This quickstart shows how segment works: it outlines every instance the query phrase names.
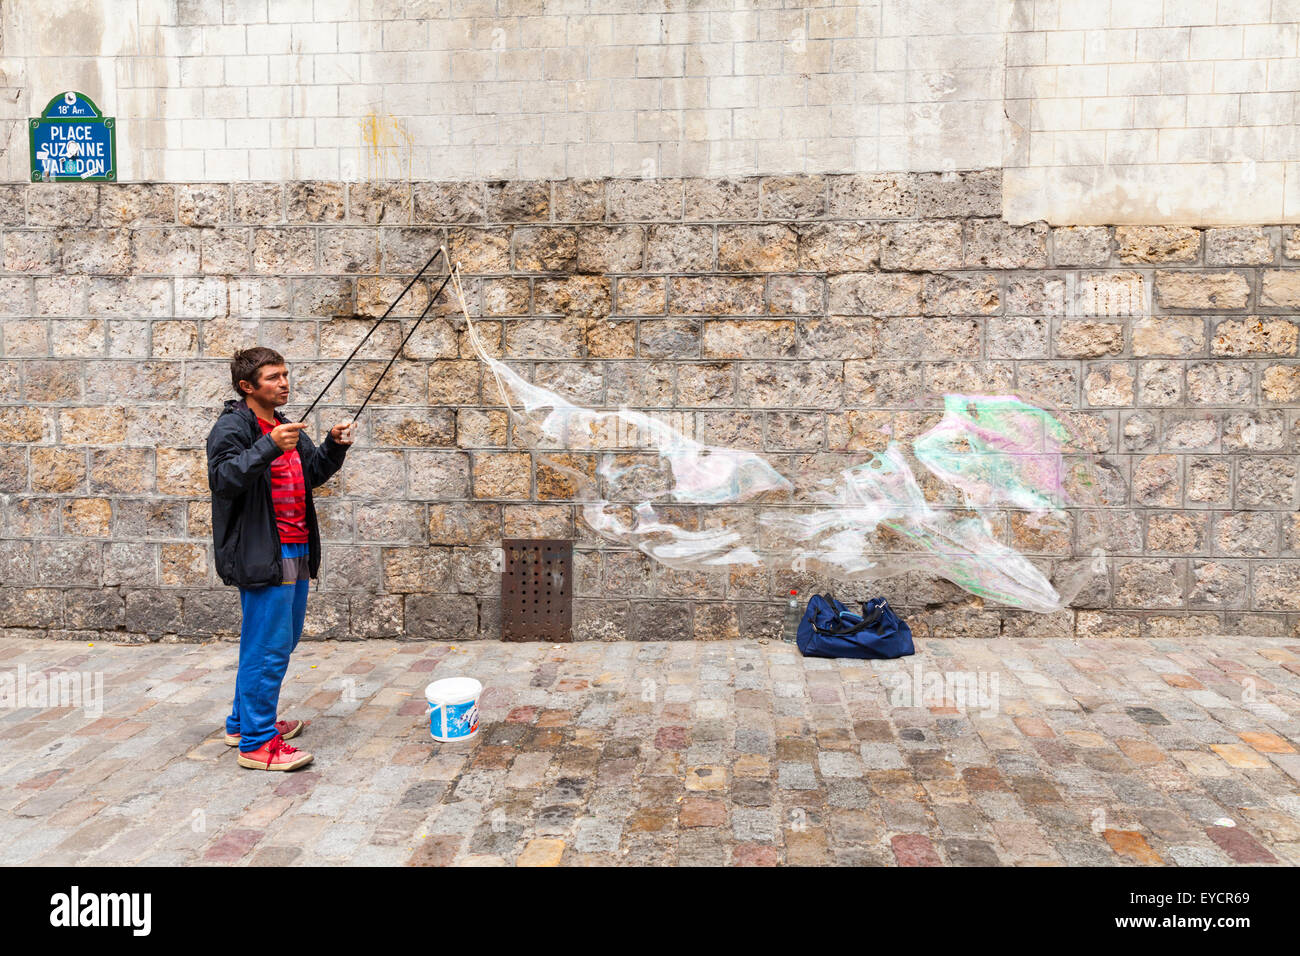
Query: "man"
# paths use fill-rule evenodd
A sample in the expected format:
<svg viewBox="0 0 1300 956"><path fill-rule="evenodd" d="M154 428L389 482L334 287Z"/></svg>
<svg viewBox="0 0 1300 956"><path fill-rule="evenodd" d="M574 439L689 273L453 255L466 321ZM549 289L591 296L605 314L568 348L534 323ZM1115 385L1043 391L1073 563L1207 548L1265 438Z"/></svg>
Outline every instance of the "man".
<svg viewBox="0 0 1300 956"><path fill-rule="evenodd" d="M284 743L305 729L303 720L277 720L278 699L291 654L301 637L310 579L317 577L322 549L311 490L337 473L352 442L349 425L336 424L318 449L303 431L304 425L289 421L275 409L289 401L289 376L283 357L271 348L257 347L238 352L231 361L231 382L240 399L229 399L206 441L216 569L223 582L240 588L242 615L239 661L232 712L226 722L226 744L239 747L238 763L243 767L276 771L294 770L312 761L312 755Z"/></svg>

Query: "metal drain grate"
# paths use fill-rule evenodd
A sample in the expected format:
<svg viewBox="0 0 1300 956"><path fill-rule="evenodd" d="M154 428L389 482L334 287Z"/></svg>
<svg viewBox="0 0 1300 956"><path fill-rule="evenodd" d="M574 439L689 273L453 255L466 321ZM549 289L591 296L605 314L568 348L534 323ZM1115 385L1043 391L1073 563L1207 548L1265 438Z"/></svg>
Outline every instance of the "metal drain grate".
<svg viewBox="0 0 1300 956"><path fill-rule="evenodd" d="M501 587L502 611L502 641L518 641L570 642L572 638L572 563L573 541L568 539L503 539L504 560Z"/></svg>

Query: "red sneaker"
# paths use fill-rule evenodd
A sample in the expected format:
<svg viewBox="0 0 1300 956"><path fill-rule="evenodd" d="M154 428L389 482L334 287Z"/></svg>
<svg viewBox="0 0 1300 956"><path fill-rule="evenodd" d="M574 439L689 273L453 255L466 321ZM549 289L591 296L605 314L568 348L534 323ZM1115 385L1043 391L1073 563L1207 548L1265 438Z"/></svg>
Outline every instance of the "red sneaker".
<svg viewBox="0 0 1300 956"><path fill-rule="evenodd" d="M247 753L240 751L237 760L240 766L252 769L276 771L291 771L306 765L313 760L313 755L285 744L281 736L277 734L256 750Z"/></svg>
<svg viewBox="0 0 1300 956"><path fill-rule="evenodd" d="M276 722L275 727L277 731L283 739L288 740L299 735L310 721L294 720L281 720ZM224 739L225 743L229 746L238 746L242 735L226 733Z"/></svg>

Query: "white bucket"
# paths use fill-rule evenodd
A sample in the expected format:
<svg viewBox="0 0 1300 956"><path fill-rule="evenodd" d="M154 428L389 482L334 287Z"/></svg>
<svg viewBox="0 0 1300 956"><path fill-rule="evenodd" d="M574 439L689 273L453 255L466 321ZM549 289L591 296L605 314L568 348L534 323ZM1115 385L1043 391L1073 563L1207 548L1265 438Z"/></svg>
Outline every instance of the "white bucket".
<svg viewBox="0 0 1300 956"><path fill-rule="evenodd" d="M427 685L425 693L429 705L430 729L433 739L443 742L453 742L471 739L476 735L478 727L478 701L483 689L481 683L475 679L466 677L454 677L437 680Z"/></svg>

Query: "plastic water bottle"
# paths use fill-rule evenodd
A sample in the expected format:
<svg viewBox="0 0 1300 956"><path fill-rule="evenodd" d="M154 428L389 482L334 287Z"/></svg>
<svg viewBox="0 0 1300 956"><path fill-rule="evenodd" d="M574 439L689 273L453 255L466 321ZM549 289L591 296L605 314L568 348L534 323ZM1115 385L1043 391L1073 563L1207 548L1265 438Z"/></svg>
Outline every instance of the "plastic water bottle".
<svg viewBox="0 0 1300 956"><path fill-rule="evenodd" d="M789 593L789 599L784 614L782 640L786 643L796 643L798 627L802 616L800 610L797 589L792 589Z"/></svg>

